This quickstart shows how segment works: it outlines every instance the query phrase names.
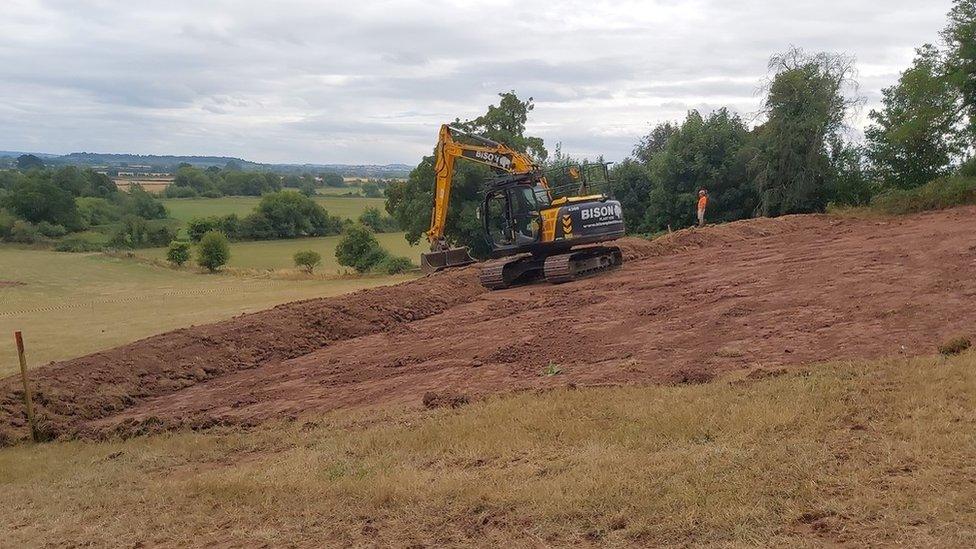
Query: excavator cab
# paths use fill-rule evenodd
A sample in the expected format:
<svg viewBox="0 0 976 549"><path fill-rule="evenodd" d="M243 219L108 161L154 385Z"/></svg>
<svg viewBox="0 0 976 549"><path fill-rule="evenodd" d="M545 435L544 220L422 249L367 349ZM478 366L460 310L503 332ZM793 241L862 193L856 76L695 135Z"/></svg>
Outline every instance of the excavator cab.
<svg viewBox="0 0 976 549"><path fill-rule="evenodd" d="M497 178L489 183L480 211L485 235L494 258L518 253L539 243L542 238L544 222L542 212L551 207L551 197L548 189L536 175L519 175Z"/></svg>

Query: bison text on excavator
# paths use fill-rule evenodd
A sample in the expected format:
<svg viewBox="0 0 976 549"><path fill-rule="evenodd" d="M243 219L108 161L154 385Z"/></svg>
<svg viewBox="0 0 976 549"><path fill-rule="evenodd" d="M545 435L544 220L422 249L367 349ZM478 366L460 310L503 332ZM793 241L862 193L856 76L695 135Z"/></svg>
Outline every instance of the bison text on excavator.
<svg viewBox="0 0 976 549"><path fill-rule="evenodd" d="M421 265L424 272L429 273L474 262L466 248L450 247L444 235L456 159L462 158L489 166L500 175L487 182L479 214L492 257L498 259L485 264L480 275L481 283L491 290L540 279L555 283L566 282L614 268L622 264L622 253L617 246L596 244L613 241L624 235L625 229L620 203L610 197L607 163L572 164L545 171L527 156L503 144L445 125L441 127L435 162L436 182L434 205L427 235L432 251L421 255Z"/></svg>

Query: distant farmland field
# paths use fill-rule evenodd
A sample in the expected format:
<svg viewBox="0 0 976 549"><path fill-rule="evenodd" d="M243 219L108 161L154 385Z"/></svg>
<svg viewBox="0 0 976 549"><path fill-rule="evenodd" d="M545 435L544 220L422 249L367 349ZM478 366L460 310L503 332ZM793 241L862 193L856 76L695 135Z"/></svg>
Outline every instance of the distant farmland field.
<svg viewBox="0 0 976 549"><path fill-rule="evenodd" d="M170 216L185 223L191 219L199 217L217 216L236 214L241 217L251 213L260 201L260 197L224 197L220 198L164 199L162 201L169 212ZM384 211L385 198L348 197L320 195L315 197L316 202L323 206L330 214L349 219L356 219L367 207L374 207Z"/></svg>
<svg viewBox="0 0 976 549"><path fill-rule="evenodd" d="M122 177L113 179L118 188L122 190L127 190L134 185L138 185L148 192L155 193L160 193L173 182L174 177L147 177L143 178L137 177Z"/></svg>

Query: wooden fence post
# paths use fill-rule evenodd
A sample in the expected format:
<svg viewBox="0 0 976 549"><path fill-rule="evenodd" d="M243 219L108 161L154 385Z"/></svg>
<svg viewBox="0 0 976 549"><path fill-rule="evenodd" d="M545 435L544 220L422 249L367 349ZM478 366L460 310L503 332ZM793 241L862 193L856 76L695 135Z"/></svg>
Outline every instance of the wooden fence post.
<svg viewBox="0 0 976 549"><path fill-rule="evenodd" d="M36 426L31 394L27 376L27 366L23 339L21 331L15 331L15 337L20 365L24 394L27 417L30 428L32 440L38 442L38 434Z"/></svg>

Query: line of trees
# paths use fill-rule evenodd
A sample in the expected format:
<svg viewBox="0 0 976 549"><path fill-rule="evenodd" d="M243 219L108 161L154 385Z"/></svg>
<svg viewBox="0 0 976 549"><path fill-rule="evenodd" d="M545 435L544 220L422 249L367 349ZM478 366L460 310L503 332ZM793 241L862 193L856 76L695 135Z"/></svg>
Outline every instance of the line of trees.
<svg viewBox="0 0 976 549"><path fill-rule="evenodd" d="M176 235L176 222L169 218L164 207L155 197L136 186L128 192L121 192L111 179L90 169L78 169L72 165L55 170L33 167L24 172L13 170L0 171L0 239L11 242L32 243L52 239L61 239L59 246L67 251L82 251L99 247L90 240L73 238L71 234L89 230L105 235L105 240L115 247L132 247L164 245Z"/></svg>
<svg viewBox="0 0 976 549"><path fill-rule="evenodd" d="M326 208L312 199L296 191L284 190L264 195L252 213L241 218L236 214L193 218L187 222L186 231L191 241L197 242L208 232L219 231L232 241L267 240L338 235L355 222L329 214ZM382 214L377 208L369 207L354 221L377 233L399 231L398 226L393 219Z"/></svg>
<svg viewBox="0 0 976 549"><path fill-rule="evenodd" d="M330 215L325 208L310 198L298 192L286 190L265 194L260 201L253 212L242 218L234 214L191 219L187 224L187 233L191 240L199 241L203 235L211 231L219 231L232 240L264 240L333 235L340 234L344 225L344 219Z"/></svg>
<svg viewBox="0 0 976 549"><path fill-rule="evenodd" d="M185 198L202 197L215 198L223 196L258 196L279 191L283 188L295 189L307 196L313 196L320 187L333 187L340 188L346 186L342 176L334 172L323 172L317 176L310 173L281 176L271 172L242 171L231 166L223 168L214 166L204 169L197 168L187 164L182 164L177 169L173 183L162 192L165 198Z"/></svg>
<svg viewBox="0 0 976 549"><path fill-rule="evenodd" d="M681 121L659 123L635 145L632 156L613 166L611 173L613 195L621 201L630 233L650 233L693 225L697 191L702 188L710 190L709 220L721 222L753 217L825 211L829 206L863 206L902 189L914 189L940 178L976 176L973 146L976 141L976 0L956 0L940 44L919 47L914 61L893 86L884 90L881 108L870 112L864 142L853 138L847 123L861 104L852 57L843 55L805 52L797 47L771 57L758 124L751 127L737 114L724 107L708 113L693 110ZM455 124L515 148L545 164L548 154L540 138L525 135L525 124L533 106L532 98L522 101L511 91L479 118ZM446 227L448 240L470 247L473 254L483 256L488 252L476 213L484 180L492 175L485 168L469 163L458 163ZM386 209L406 231L408 240L415 244L427 228L434 191L434 156L428 156L411 172L409 179L388 187ZM567 160L557 153L552 164Z"/></svg>

